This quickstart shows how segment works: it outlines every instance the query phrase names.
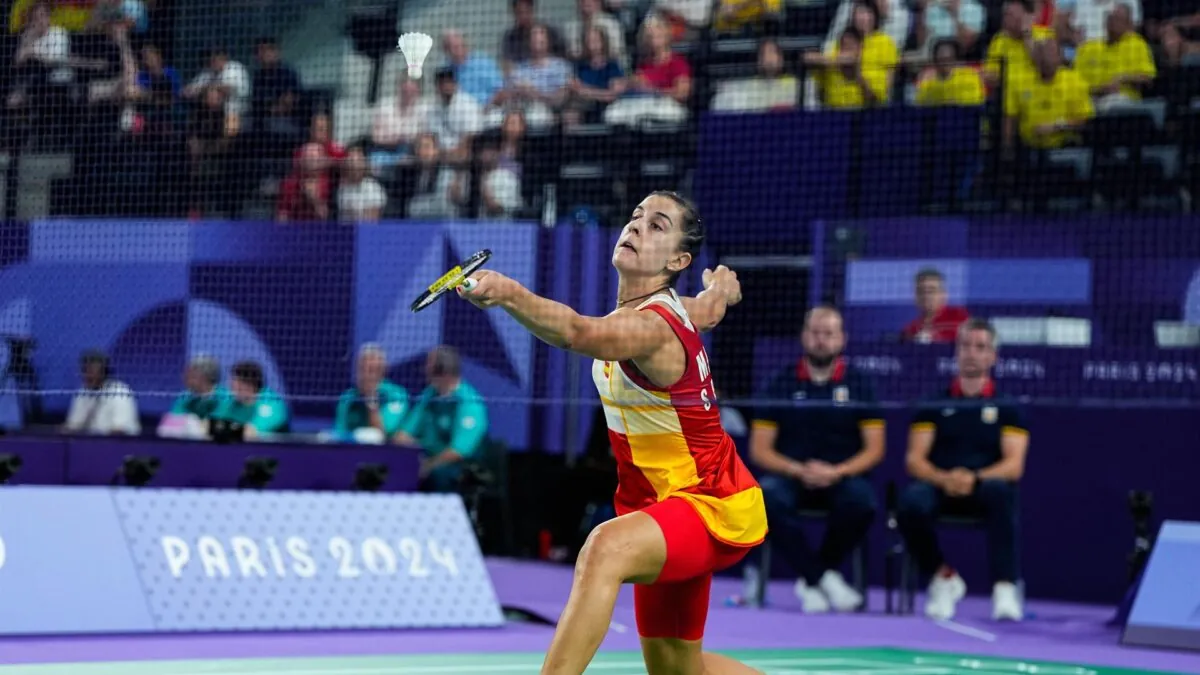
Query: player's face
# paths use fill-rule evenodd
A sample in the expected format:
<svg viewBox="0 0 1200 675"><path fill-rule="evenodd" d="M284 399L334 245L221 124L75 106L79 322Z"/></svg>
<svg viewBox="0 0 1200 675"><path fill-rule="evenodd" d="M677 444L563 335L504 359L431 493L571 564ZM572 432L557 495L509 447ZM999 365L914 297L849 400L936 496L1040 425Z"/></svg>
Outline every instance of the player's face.
<svg viewBox="0 0 1200 675"><path fill-rule="evenodd" d="M669 274L684 268L690 261L690 254L679 252L684 214L674 201L664 196L652 195L641 202L634 210L628 223L624 228L613 253L612 260L614 267L623 274L642 276Z"/></svg>
<svg viewBox="0 0 1200 675"><path fill-rule="evenodd" d="M845 343L845 337L840 317L831 312L816 312L807 320L802 336L802 342L806 356L815 363L830 362L842 353Z"/></svg>
<svg viewBox="0 0 1200 675"><path fill-rule="evenodd" d="M995 363L996 353L991 336L986 330L966 330L959 333L956 343L956 358L960 376L971 378L980 377L987 374Z"/></svg>

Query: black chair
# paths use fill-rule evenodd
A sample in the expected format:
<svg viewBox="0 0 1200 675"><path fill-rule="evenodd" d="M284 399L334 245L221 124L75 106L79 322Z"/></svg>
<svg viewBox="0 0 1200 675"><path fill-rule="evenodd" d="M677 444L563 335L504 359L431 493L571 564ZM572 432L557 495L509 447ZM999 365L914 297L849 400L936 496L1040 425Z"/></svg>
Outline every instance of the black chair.
<svg viewBox="0 0 1200 675"><path fill-rule="evenodd" d="M868 555L867 540L866 537L850 555L851 573L851 585L863 596L864 602L859 608L858 612L865 612L869 603L867 598L868 582ZM765 606L766 600L766 592L770 578L771 562L771 543L769 535L768 539L761 544L760 549L758 584L753 605L759 607ZM826 510L818 509L799 509L796 514L805 519L826 521L830 512Z"/></svg>
<svg viewBox="0 0 1200 675"><path fill-rule="evenodd" d="M487 520L498 521L500 533L498 555L512 555L515 551L514 525L511 510L508 468L508 447L501 441L489 438L482 444L480 456L466 463L460 490L469 515L481 544L491 537L484 523L484 513L495 516Z"/></svg>

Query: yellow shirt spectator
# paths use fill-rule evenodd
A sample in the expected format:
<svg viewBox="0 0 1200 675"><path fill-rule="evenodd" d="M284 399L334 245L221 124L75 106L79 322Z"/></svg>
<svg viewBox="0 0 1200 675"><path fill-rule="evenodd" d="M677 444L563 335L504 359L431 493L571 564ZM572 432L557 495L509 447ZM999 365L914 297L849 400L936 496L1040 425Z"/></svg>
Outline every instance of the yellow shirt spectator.
<svg viewBox="0 0 1200 675"><path fill-rule="evenodd" d="M79 32L84 29L91 15L95 0L59 0L51 3L51 25L58 26L70 32ZM9 32L15 34L22 30L28 10L35 4L37 0L16 0L12 6L9 22Z"/></svg>
<svg viewBox="0 0 1200 675"><path fill-rule="evenodd" d="M1086 84L1077 72L1069 68L1060 68L1049 82L1035 75L1027 80L1019 87L1009 88L1005 101L1005 115L1018 118L1019 132L1026 146L1039 149L1059 148L1078 137L1076 132L1063 128L1068 125L1076 126L1094 118L1095 112Z"/></svg>
<svg viewBox="0 0 1200 675"><path fill-rule="evenodd" d="M718 32L724 33L737 32L743 27L762 20L767 16L782 14L782 0L720 0L714 25L714 29Z"/></svg>
<svg viewBox="0 0 1200 675"><path fill-rule="evenodd" d="M1000 31L992 40L988 47L985 58L984 72L991 78L998 79L1004 67L1007 63L1007 79L1012 82L1013 76L1019 73L1024 77L1024 73L1029 73L1033 71L1032 57L1023 40L1013 37L1006 32ZM1033 26L1032 31L1032 38L1034 42L1052 37L1053 33L1050 28L1043 26Z"/></svg>
<svg viewBox="0 0 1200 675"><path fill-rule="evenodd" d="M1088 41L1079 48L1075 62L1080 74L1093 94L1112 93L1099 91L1111 85L1119 78L1141 77L1152 78L1157 74L1156 68L1149 45L1143 37L1135 32L1128 32L1116 41L1111 43L1105 40ZM1118 92L1132 100L1141 100L1141 92L1138 88L1123 83Z"/></svg>
<svg viewBox="0 0 1200 675"><path fill-rule="evenodd" d="M863 77L878 103L885 103L889 100L891 77L900 58L894 43L889 36L881 32L875 32L865 38L861 51L861 69ZM825 69L822 81L823 100L827 107L835 109L852 109L861 108L868 104L861 86L854 78L847 77L841 68L832 66ZM827 55L831 58L836 58L841 52L840 47L836 47Z"/></svg>
<svg viewBox="0 0 1200 675"><path fill-rule="evenodd" d="M976 69L965 66L958 66L944 79L935 75L922 81L918 87L916 100L919 106L959 106L970 107L983 105L985 101L985 93L981 77Z"/></svg>

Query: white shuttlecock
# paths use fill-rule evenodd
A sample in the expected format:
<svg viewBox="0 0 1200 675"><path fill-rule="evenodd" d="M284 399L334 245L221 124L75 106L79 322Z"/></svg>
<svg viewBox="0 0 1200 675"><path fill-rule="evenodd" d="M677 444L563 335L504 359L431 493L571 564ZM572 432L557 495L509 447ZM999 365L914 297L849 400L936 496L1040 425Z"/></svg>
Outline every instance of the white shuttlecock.
<svg viewBox="0 0 1200 675"><path fill-rule="evenodd" d="M428 34L413 32L400 35L398 47L406 59L409 76L418 80L422 75L422 66L433 45L433 38Z"/></svg>

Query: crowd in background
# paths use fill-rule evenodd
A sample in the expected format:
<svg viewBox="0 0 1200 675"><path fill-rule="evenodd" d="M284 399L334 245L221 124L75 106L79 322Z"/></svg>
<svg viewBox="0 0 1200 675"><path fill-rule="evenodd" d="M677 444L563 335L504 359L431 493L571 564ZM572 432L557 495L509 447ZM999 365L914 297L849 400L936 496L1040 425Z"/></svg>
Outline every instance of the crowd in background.
<svg viewBox="0 0 1200 675"><path fill-rule="evenodd" d="M200 72L185 78L168 63L149 29L147 9L140 0L97 0L89 13L69 12L61 3L21 1L13 8L9 30L16 36L4 103L7 147L30 142L76 154L64 213L266 217L285 222L314 221L374 222L384 218L528 217L539 200L541 173L526 170L541 159L529 148L529 136L591 125L633 129L647 124L688 125L703 111L754 112L804 107L849 110L898 104L929 106L995 106L1002 111L1001 139L1007 148L1040 151L1082 142L1081 132L1094 117L1190 90L1178 75L1200 60L1200 13L1183 5L1135 0L837 0L808 6L808 17L828 17L824 29L792 21L793 8L777 0L578 0L578 16L560 27L539 21L534 0L512 0L512 25L495 48L470 44L464 29L441 33L431 82L400 79L391 95L356 113L370 116L367 133L345 145L334 142L340 120L283 59L275 38L258 40L254 64L243 64L224 47L214 47ZM748 38L756 44L753 62L725 71L707 68L722 42ZM101 196L132 184L144 190L115 201ZM264 213L245 211L255 201L269 206Z"/></svg>

